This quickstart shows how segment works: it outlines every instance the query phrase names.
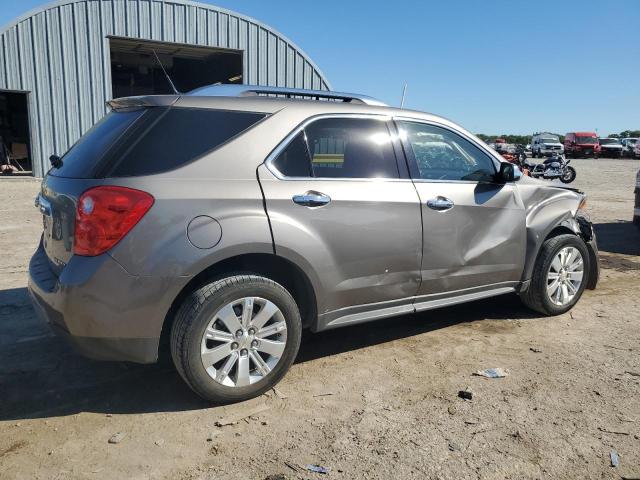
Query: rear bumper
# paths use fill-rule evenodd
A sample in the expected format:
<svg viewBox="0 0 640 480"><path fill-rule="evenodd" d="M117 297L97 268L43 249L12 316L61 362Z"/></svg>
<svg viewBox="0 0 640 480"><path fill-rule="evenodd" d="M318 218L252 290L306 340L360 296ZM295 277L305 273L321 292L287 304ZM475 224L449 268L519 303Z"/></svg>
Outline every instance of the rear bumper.
<svg viewBox="0 0 640 480"><path fill-rule="evenodd" d="M67 338L79 353L92 359L149 363L157 361L159 340L163 323L172 300L175 287L165 279L132 276L111 257L106 254L95 257L72 257L58 278L50 268L42 243L30 261L28 289L35 309L39 316L47 322L57 334Z"/></svg>

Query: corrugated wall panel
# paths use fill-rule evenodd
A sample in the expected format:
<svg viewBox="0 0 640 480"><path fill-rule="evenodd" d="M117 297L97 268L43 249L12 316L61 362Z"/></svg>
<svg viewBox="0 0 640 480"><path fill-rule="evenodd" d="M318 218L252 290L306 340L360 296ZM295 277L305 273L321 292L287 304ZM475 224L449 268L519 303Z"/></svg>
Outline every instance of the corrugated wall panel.
<svg viewBox="0 0 640 480"><path fill-rule="evenodd" d="M78 91L79 124L81 133L87 131L93 123L91 84L91 70L92 66L90 61L89 44L89 35L75 35L75 49L78 62L76 66ZM74 4L74 31L79 32L88 32L87 27L87 6L84 2Z"/></svg>
<svg viewBox="0 0 640 480"><path fill-rule="evenodd" d="M267 75L267 84L271 86L277 86L277 52L278 54L277 37L269 32L268 32L267 49L267 54L266 52L268 70Z"/></svg>
<svg viewBox="0 0 640 480"><path fill-rule="evenodd" d="M105 8L109 9L110 8L112 12L112 18L111 16L112 23L111 34L119 36L128 36L128 23L126 5L124 0L113 0L110 2L105 2ZM108 13L105 19L109 19Z"/></svg>
<svg viewBox="0 0 640 480"><path fill-rule="evenodd" d="M7 82L6 78L7 72L7 65L5 53L5 36L3 33L0 37L0 89L7 88Z"/></svg>
<svg viewBox="0 0 640 480"><path fill-rule="evenodd" d="M60 6L60 21L61 37L63 78L64 84L64 100L66 107L65 124L66 122L66 141L65 146L71 145L81 134L79 116L78 83L78 63L76 57L75 36L63 34L63 32L74 31L73 8L73 4Z"/></svg>
<svg viewBox="0 0 640 480"><path fill-rule="evenodd" d="M64 62L61 40L60 11L59 7L47 11L46 20L47 41L50 55L49 62L50 80L51 84L52 122L54 126L54 139L52 153L60 154L64 152L67 145L67 135L65 89L65 83L63 66Z"/></svg>
<svg viewBox="0 0 640 480"><path fill-rule="evenodd" d="M209 45L207 10L202 8L197 8L195 21L197 26L197 35L195 41L198 45Z"/></svg>
<svg viewBox="0 0 640 480"><path fill-rule="evenodd" d="M186 38L186 27L185 23L186 19L186 6L178 4L173 4L174 22L174 41L178 43L187 43Z"/></svg>
<svg viewBox="0 0 640 480"><path fill-rule="evenodd" d="M285 41L279 38L278 37L277 44L277 86L286 86L287 49L287 45Z"/></svg>
<svg viewBox="0 0 640 480"><path fill-rule="evenodd" d="M6 75L7 85L14 86L9 88L18 90L22 90L22 85L20 75L20 63L18 43L18 29L13 29L5 34L5 52L7 64L7 71Z"/></svg>
<svg viewBox="0 0 640 480"><path fill-rule="evenodd" d="M165 24L164 19L165 9L163 3L159 1L153 1L151 4L150 18L151 32L151 39L156 40L163 40L164 31L167 29L162 27L167 24Z"/></svg>
<svg viewBox="0 0 640 480"><path fill-rule="evenodd" d="M257 32L257 25L250 23L248 26L248 34L246 52L247 50L246 67L247 65L248 83L251 84L258 84L258 72L259 74L257 56L258 50L257 41L258 37Z"/></svg>
<svg viewBox="0 0 640 480"><path fill-rule="evenodd" d="M185 38L186 36L185 43L192 44L197 44L199 25L197 21L197 8L193 6L187 6L185 12Z"/></svg>
<svg viewBox="0 0 640 480"><path fill-rule="evenodd" d="M105 104L112 94L109 36L119 36L238 49L243 51L243 81L248 83L328 89L327 83L315 66L285 38L265 26L245 17L209 5L177 0L60 0L27 17L22 18L0 33L0 89L27 91L34 175L42 176L48 168L48 156L53 153L61 154L107 112Z"/></svg>
<svg viewBox="0 0 640 480"><path fill-rule="evenodd" d="M139 4L138 0L126 0L126 12L127 30L126 35L130 37L140 38L139 17Z"/></svg>
<svg viewBox="0 0 640 480"><path fill-rule="evenodd" d="M104 94L105 73L103 69L102 57L101 53L103 41L102 20L101 6L99 2L87 2L88 44L88 48L87 65L90 73L91 103L91 124L95 123L102 117L101 108L105 101Z"/></svg>
<svg viewBox="0 0 640 480"><path fill-rule="evenodd" d="M206 43L211 46L218 46L219 42L218 31L218 13L213 11L207 10L207 27L208 37Z"/></svg>
<svg viewBox="0 0 640 480"><path fill-rule="evenodd" d="M46 36L46 13L42 12L31 18L33 30L33 45L34 65L36 73L36 80L34 89L35 93L33 97L36 101L37 121L35 125L31 117L31 140L32 144L37 142L41 151L42 158L34 158L34 175L41 176L47 169L46 164L48 156L54 153L53 147L54 127L52 120L51 83L49 73L49 65L48 44Z"/></svg>
<svg viewBox="0 0 640 480"><path fill-rule="evenodd" d="M152 20L150 16L150 2L146 0L138 0L138 24L139 34L140 38L149 39L151 38L151 30Z"/></svg>
<svg viewBox="0 0 640 480"><path fill-rule="evenodd" d="M229 33L228 35L229 27L229 15L223 13L219 13L218 31L219 45L220 47L227 48L229 44Z"/></svg>

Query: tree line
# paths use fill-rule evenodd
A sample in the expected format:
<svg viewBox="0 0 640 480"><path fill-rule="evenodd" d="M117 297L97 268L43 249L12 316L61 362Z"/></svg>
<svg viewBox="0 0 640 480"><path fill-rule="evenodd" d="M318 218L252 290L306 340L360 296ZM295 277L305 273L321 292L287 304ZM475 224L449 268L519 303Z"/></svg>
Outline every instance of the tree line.
<svg viewBox="0 0 640 480"><path fill-rule="evenodd" d="M510 144L521 144L525 145L531 142L532 135L496 135L476 134L480 139L487 143L494 143L496 139L501 138ZM617 138L640 137L640 130L626 130L616 134L612 134L608 135L608 138ZM552 135L559 137L561 144L564 140L564 135L552 133Z"/></svg>

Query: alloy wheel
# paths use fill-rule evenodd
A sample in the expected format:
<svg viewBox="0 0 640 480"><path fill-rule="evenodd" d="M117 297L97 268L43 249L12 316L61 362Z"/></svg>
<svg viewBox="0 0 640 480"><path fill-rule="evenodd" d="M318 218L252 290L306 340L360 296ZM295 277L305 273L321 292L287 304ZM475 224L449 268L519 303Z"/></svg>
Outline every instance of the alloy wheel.
<svg viewBox="0 0 640 480"><path fill-rule="evenodd" d="M204 367L210 377L217 382L228 387L243 387L259 382L269 374L279 362L285 351L287 336L287 327L285 319L279 308L271 301L258 297L244 297L226 304L213 315L203 335L201 345L201 359Z"/></svg>
<svg viewBox="0 0 640 480"><path fill-rule="evenodd" d="M563 248L555 255L547 273L547 294L552 303L559 306L564 306L570 303L579 291L583 280L584 272L584 263L581 252L575 247L568 246Z"/></svg>

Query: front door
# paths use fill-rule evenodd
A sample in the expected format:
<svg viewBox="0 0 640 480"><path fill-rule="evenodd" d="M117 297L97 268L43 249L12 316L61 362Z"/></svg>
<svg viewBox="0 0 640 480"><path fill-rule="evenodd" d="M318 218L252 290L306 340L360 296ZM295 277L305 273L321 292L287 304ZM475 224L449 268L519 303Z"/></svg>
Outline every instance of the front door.
<svg viewBox="0 0 640 480"><path fill-rule="evenodd" d="M495 182L496 162L478 146L452 129L421 122L398 121L400 136L405 146L410 168L421 202L423 225L423 257L421 269L422 280L416 304L435 296L463 295L478 291L512 287L521 279L525 249L525 213L513 183L499 183Z"/></svg>
<svg viewBox="0 0 640 480"><path fill-rule="evenodd" d="M364 321L367 311L383 310L390 314L412 310L411 299L416 293L420 282L420 266L422 251L422 238L419 198L407 172L406 165L397 161L400 145L391 137L387 118L377 116L332 116L328 118L318 118L292 134L290 138L259 171L259 176L273 233L276 253L302 266L315 285L320 328L341 323Z"/></svg>

